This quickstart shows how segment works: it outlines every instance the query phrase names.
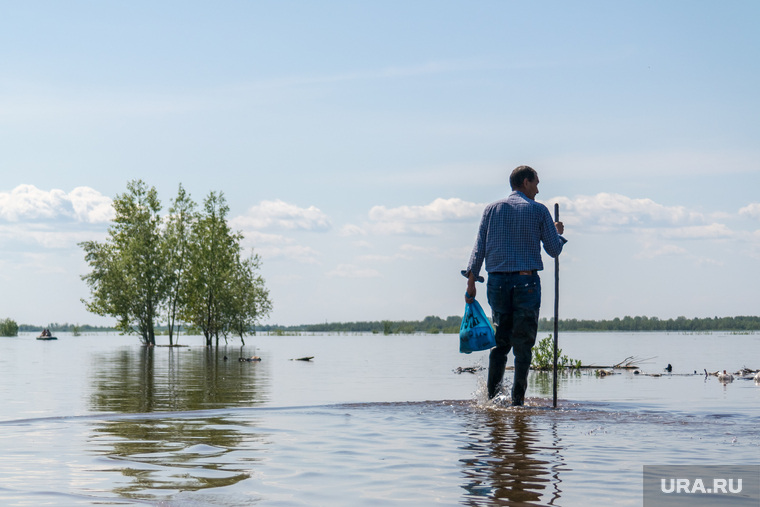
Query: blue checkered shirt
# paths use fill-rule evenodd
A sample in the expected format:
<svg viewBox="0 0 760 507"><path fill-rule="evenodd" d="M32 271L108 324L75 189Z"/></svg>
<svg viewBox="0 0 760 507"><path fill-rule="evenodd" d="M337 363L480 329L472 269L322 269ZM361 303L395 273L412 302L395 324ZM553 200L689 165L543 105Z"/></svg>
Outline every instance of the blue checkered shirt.
<svg viewBox="0 0 760 507"><path fill-rule="evenodd" d="M486 272L512 272L544 269L539 245L543 242L544 250L552 257L558 257L566 240L558 234L549 210L542 204L530 199L521 192L513 191L508 197L488 205L484 210L475 244L466 270L461 271L466 278L471 271L477 280L483 283L484 279L479 273L485 259Z"/></svg>

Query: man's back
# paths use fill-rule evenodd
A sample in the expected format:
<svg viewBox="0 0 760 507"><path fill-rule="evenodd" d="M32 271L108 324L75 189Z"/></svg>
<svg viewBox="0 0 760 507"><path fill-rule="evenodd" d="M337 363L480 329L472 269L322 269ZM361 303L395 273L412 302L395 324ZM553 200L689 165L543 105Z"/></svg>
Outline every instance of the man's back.
<svg viewBox="0 0 760 507"><path fill-rule="evenodd" d="M540 244L543 240L544 247L549 255L556 256L561 251L562 241L557 233L548 210L544 205L529 198L519 191L513 191L508 197L492 203L485 208L475 248L470 259L470 266L477 274L484 259L487 272L511 272L535 270L543 270L543 265L540 250Z"/></svg>

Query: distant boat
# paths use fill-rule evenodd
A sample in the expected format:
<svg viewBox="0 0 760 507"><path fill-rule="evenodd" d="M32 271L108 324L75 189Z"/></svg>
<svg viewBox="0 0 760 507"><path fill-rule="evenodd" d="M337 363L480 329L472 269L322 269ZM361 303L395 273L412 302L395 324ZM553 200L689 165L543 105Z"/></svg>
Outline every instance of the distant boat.
<svg viewBox="0 0 760 507"><path fill-rule="evenodd" d="M50 330L46 328L42 332L37 338L37 340L57 340L57 337L53 336L50 331Z"/></svg>

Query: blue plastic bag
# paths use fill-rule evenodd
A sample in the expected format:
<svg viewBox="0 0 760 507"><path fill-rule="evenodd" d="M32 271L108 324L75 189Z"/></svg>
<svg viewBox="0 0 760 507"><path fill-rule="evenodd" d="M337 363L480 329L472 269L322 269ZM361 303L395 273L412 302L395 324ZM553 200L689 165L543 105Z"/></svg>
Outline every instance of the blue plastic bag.
<svg viewBox="0 0 760 507"><path fill-rule="evenodd" d="M493 328L479 303L475 300L471 303L466 303L465 310L460 329L460 352L468 354L474 351L478 351L487 350L495 346L495 337Z"/></svg>

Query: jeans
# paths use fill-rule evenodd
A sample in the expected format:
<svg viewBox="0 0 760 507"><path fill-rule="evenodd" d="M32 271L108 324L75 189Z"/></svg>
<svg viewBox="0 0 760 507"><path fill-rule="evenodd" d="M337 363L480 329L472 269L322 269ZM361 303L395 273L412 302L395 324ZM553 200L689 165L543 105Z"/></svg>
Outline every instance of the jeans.
<svg viewBox="0 0 760 507"><path fill-rule="evenodd" d="M487 388L489 399L494 397L502 381L507 363L507 356L510 350L514 350L515 362L514 378L511 396L513 405L522 405L527 387L527 378L532 358L532 349L536 340L541 294L540 277L536 274L528 275L493 273L488 275L487 288L487 298L492 311L492 319L494 324L496 345L490 352Z"/></svg>

